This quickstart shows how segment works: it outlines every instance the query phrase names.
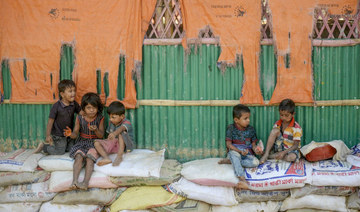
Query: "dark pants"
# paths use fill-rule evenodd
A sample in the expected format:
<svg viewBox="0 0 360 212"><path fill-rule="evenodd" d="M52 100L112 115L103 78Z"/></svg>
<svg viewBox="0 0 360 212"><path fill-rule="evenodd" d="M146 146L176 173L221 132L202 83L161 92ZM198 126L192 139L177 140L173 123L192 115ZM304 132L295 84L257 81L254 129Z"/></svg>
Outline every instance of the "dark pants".
<svg viewBox="0 0 360 212"><path fill-rule="evenodd" d="M127 132L122 132L121 135L125 144L125 152L131 152L134 148L134 143L130 136L129 136Z"/></svg>
<svg viewBox="0 0 360 212"><path fill-rule="evenodd" d="M44 143L43 151L48 154L53 155L61 155L65 153L65 152L69 152L71 148L74 144L74 140L67 137L63 137L52 135L51 134L53 141L53 145L45 144Z"/></svg>

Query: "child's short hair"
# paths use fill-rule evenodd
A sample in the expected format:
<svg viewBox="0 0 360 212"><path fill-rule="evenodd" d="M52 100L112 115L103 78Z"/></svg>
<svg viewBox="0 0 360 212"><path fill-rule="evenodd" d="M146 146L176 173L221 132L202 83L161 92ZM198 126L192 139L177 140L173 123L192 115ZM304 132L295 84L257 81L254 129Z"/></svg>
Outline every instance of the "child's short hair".
<svg viewBox="0 0 360 212"><path fill-rule="evenodd" d="M289 99L286 99L282 100L279 106L279 111L286 111L292 114L295 112L295 104L293 100Z"/></svg>
<svg viewBox="0 0 360 212"><path fill-rule="evenodd" d="M65 79L67 80L61 80L58 85L58 89L59 93L62 92L64 92L66 89L67 88L75 87L76 89L75 83L71 80L69 80Z"/></svg>
<svg viewBox="0 0 360 212"><path fill-rule="evenodd" d="M112 114L121 115L125 114L125 108L123 104L119 101L113 101L109 106L107 110L107 112L109 115Z"/></svg>
<svg viewBox="0 0 360 212"><path fill-rule="evenodd" d="M90 104L95 107L98 108L98 114L102 112L103 108L103 105L100 98L98 94L90 92L88 93L87 93L82 97L81 104L81 109L84 110L87 105Z"/></svg>
<svg viewBox="0 0 360 212"><path fill-rule="evenodd" d="M239 104L233 107L233 118L239 118L241 117L243 113L250 113L250 109L246 106L242 104Z"/></svg>

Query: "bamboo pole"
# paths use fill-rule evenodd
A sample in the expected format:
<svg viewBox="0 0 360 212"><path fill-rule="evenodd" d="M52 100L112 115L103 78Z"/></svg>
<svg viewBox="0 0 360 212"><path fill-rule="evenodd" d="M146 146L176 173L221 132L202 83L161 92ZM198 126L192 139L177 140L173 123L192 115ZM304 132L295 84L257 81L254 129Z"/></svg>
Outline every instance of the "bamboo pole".
<svg viewBox="0 0 360 212"><path fill-rule="evenodd" d="M333 40L329 40L313 39L312 41L312 45L314 46L331 47L348 46L352 46L360 44L360 39L353 39ZM179 38L175 39L145 39L144 41L144 45L181 45L182 38ZM216 45L220 43L218 38L199 38L201 39L196 39L198 40L203 44L212 44ZM260 41L261 46L262 45L273 45L274 43L273 39L264 39ZM193 39L188 39L189 44L197 42Z"/></svg>
<svg viewBox="0 0 360 212"><path fill-rule="evenodd" d="M150 100L137 100L137 107L142 106L234 106L241 103L239 100L174 100L152 99L154 100L148 99ZM312 103L296 103L296 106L354 106L360 106L360 99L355 99L353 100L336 100L316 101ZM37 105L44 104L54 104L54 101L50 102L10 102L10 100L4 100L3 104L33 104ZM279 105L279 103L269 104L269 101L264 101L264 104L245 104L248 106L274 106Z"/></svg>
<svg viewBox="0 0 360 212"><path fill-rule="evenodd" d="M194 100L190 101L176 100L138 100L137 105L138 106L233 106L237 104L241 104L239 100ZM312 103L296 103L297 106L360 106L360 100L329 100L327 101L316 101ZM269 102L265 100L264 105L260 104L245 104L248 106L273 106L278 105L278 103L274 104L269 104Z"/></svg>

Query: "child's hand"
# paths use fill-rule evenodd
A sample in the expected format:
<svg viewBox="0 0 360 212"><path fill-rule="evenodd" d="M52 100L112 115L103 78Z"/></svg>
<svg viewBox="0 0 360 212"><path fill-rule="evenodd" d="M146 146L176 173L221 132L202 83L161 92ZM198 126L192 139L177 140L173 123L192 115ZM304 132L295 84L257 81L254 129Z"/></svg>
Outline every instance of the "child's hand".
<svg viewBox="0 0 360 212"><path fill-rule="evenodd" d="M51 145L53 145L53 140L51 136L47 136L46 138L46 142L50 144Z"/></svg>
<svg viewBox="0 0 360 212"><path fill-rule="evenodd" d="M277 154L276 152L275 159L279 160L282 160L286 154L285 152L278 152Z"/></svg>
<svg viewBox="0 0 360 212"><path fill-rule="evenodd" d="M110 133L108 136L108 139L111 140L115 139L115 137L116 137L114 133Z"/></svg>
<svg viewBox="0 0 360 212"><path fill-rule="evenodd" d="M70 137L72 133L72 130L67 126L65 130L64 128L64 133L63 133L65 137Z"/></svg>
<svg viewBox="0 0 360 212"><path fill-rule="evenodd" d="M263 153L263 152L260 147L256 146L255 146L252 148L255 154L258 155L262 155Z"/></svg>
<svg viewBox="0 0 360 212"><path fill-rule="evenodd" d="M240 150L240 154L244 156L246 156L248 154L248 150L246 149L244 150Z"/></svg>
<svg viewBox="0 0 360 212"><path fill-rule="evenodd" d="M252 144L252 148L256 155L262 155L264 150L264 148L262 140L259 140L258 144L256 146L256 143L254 143Z"/></svg>
<svg viewBox="0 0 360 212"><path fill-rule="evenodd" d="M97 130L97 126L95 125L90 125L89 128L90 131L96 131Z"/></svg>

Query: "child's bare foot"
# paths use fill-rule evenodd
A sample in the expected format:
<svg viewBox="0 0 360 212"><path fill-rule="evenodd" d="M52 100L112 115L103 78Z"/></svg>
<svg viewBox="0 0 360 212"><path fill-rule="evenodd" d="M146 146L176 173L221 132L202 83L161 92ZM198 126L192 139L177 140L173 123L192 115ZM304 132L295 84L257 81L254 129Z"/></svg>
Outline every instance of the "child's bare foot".
<svg viewBox="0 0 360 212"><path fill-rule="evenodd" d="M39 153L43 150L44 144L43 142L40 142L34 152L35 154L38 153Z"/></svg>
<svg viewBox="0 0 360 212"><path fill-rule="evenodd" d="M97 162L98 167L99 166L103 166L111 163L113 162L109 159L103 159Z"/></svg>
<svg viewBox="0 0 360 212"><path fill-rule="evenodd" d="M249 189L248 184L244 176L240 176L239 179L240 180L238 184L237 183L236 188L241 189Z"/></svg>
<svg viewBox="0 0 360 212"><path fill-rule="evenodd" d="M83 183L79 183L78 188L82 190L88 190L88 183L81 182Z"/></svg>
<svg viewBox="0 0 360 212"><path fill-rule="evenodd" d="M218 161L218 164L231 164L231 163L230 159L226 158L223 158L225 159L220 159L222 160Z"/></svg>
<svg viewBox="0 0 360 212"><path fill-rule="evenodd" d="M119 166L119 165L122 161L122 156L117 156L112 164L112 166Z"/></svg>
<svg viewBox="0 0 360 212"><path fill-rule="evenodd" d="M74 190L78 188L78 183L76 182L72 182L72 183L69 188L70 190Z"/></svg>
<svg viewBox="0 0 360 212"><path fill-rule="evenodd" d="M265 163L268 158L268 155L266 154L264 154L261 158L259 162L259 164L261 164Z"/></svg>

